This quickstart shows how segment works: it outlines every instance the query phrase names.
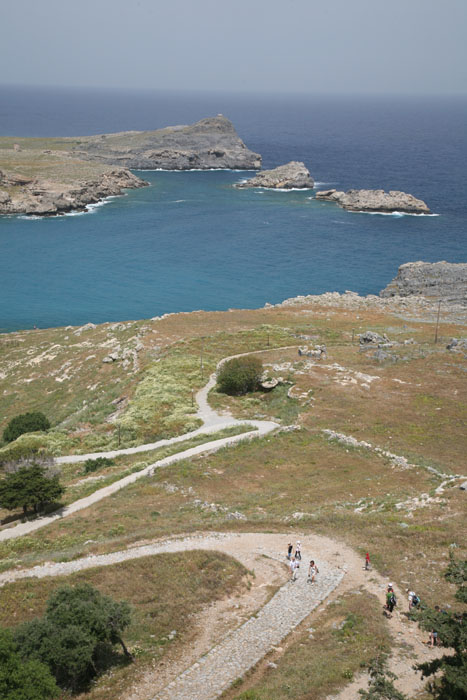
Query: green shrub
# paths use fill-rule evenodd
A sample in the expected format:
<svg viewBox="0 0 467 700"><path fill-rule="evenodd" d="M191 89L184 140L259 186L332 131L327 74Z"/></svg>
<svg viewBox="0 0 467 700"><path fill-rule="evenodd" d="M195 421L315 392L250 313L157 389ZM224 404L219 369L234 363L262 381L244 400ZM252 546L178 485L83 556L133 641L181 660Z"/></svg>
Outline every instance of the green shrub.
<svg viewBox="0 0 467 700"><path fill-rule="evenodd" d="M14 441L21 435L25 433L48 430L51 426L49 421L43 413L39 412L30 412L18 415L9 422L3 433L3 440L8 443Z"/></svg>
<svg viewBox="0 0 467 700"><path fill-rule="evenodd" d="M253 356L246 356L233 359L227 362L223 363L217 374L217 386L219 392L231 395L242 395L256 390L260 381L263 369L261 360Z"/></svg>
<svg viewBox="0 0 467 700"><path fill-rule="evenodd" d="M89 459L84 462L84 472L85 474L93 472L109 466L113 466L116 462L112 459L103 457L99 457L95 459Z"/></svg>

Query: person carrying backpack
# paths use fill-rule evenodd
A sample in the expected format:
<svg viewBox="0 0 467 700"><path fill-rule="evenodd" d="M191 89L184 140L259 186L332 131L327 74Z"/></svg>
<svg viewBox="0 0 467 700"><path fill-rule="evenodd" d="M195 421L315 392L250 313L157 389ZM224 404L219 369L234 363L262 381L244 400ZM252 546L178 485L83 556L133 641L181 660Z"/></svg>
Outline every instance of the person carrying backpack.
<svg viewBox="0 0 467 700"><path fill-rule="evenodd" d="M390 584L387 591L386 598L386 608L389 614L389 617L391 617L395 606L397 605L397 600L393 589L392 584Z"/></svg>

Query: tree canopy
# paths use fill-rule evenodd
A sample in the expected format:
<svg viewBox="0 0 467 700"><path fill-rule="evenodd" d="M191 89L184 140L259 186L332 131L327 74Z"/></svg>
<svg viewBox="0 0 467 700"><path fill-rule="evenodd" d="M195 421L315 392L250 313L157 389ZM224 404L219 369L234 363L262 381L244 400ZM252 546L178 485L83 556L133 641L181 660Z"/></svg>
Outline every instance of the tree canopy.
<svg viewBox="0 0 467 700"><path fill-rule="evenodd" d="M3 440L8 443L14 441L21 435L25 433L48 430L51 426L49 421L45 415L41 412L30 412L23 414L21 414L11 419L3 433Z"/></svg>
<svg viewBox="0 0 467 700"><path fill-rule="evenodd" d="M87 583L73 587L67 586L61 587L50 596L44 616L23 624L15 631L15 638L23 658L36 660L46 664L61 687L76 691L85 689L90 681L103 667L113 644L120 644L127 660L132 658L123 641L121 635L130 622L130 608L126 602L118 602L102 594Z"/></svg>
<svg viewBox="0 0 467 700"><path fill-rule="evenodd" d="M457 586L456 599L465 606L462 610L454 612L430 608L421 611L418 615L419 623L422 628L429 631L434 630L438 633L438 643L443 647L451 649L454 653L446 654L439 658L418 665L417 667L425 678L438 674L436 678L430 682L430 689L432 696L438 700L465 700L467 693L467 618L465 607L467 600L467 560L457 562L451 550L450 555L450 562L444 575L447 580Z"/></svg>
<svg viewBox="0 0 467 700"><path fill-rule="evenodd" d="M28 507L33 507L35 512L46 504L56 501L64 492L64 487L60 484L58 475L50 476L44 466L34 463L28 466L21 467L17 470L6 475L0 482L0 506L9 510L13 510L22 507L26 514Z"/></svg>
<svg viewBox="0 0 467 700"><path fill-rule="evenodd" d="M217 375L217 381L218 391L232 395L242 395L256 390L262 374L263 367L260 359L253 356L246 356L233 359L222 364Z"/></svg>
<svg viewBox="0 0 467 700"><path fill-rule="evenodd" d="M59 689L47 665L35 660L23 660L18 651L18 647L13 638L11 631L0 627L0 698L11 700L47 700L59 696Z"/></svg>

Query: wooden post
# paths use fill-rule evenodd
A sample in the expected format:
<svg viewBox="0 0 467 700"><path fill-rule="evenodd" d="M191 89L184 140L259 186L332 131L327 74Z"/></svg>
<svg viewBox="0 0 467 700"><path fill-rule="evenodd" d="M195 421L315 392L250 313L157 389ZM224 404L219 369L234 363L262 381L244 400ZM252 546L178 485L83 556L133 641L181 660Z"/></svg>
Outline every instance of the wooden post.
<svg viewBox="0 0 467 700"><path fill-rule="evenodd" d="M118 424L118 447L120 447L121 441L121 426L122 425Z"/></svg>
<svg viewBox="0 0 467 700"><path fill-rule="evenodd" d="M441 298L438 303L438 307L437 318L435 333L434 343L436 344L438 340L438 334L439 322L440 314Z"/></svg>

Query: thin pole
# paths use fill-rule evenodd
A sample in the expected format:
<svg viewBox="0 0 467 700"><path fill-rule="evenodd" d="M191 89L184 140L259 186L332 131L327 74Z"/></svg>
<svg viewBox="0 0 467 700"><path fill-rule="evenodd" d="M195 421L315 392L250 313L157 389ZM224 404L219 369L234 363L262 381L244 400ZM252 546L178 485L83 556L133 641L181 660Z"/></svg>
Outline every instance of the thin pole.
<svg viewBox="0 0 467 700"><path fill-rule="evenodd" d="M440 316L441 298L438 303L438 307L437 318L435 334L434 343L436 344L438 339L438 335L439 321Z"/></svg>

